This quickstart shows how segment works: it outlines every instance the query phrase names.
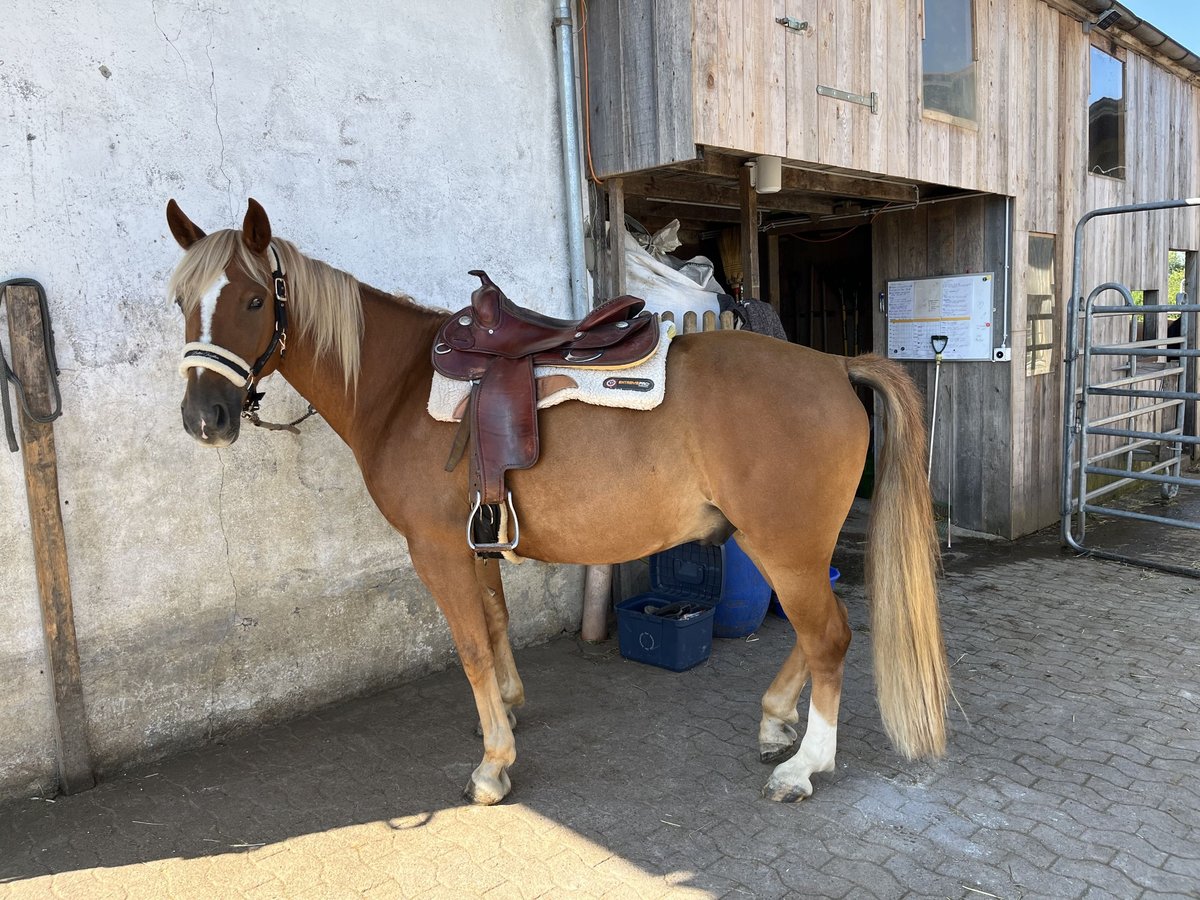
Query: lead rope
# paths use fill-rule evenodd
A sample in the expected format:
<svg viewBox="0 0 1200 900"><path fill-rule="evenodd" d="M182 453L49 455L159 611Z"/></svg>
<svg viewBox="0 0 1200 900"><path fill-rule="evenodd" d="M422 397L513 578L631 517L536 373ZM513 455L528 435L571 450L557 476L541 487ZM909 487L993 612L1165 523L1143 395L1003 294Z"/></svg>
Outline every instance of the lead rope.
<svg viewBox="0 0 1200 900"><path fill-rule="evenodd" d="M50 413L43 415L34 412L30 409L21 380L10 368L0 346L0 405L3 409L6 435L10 451L16 453L19 449L14 430L8 387L10 383L14 386L18 399L25 414L32 421L39 424L48 424L62 415L62 404L57 377L60 373L57 362L46 293L42 285L33 279L15 278L0 283L0 300L4 300L8 286L22 286L34 288L38 297L42 326L43 345L49 370L49 382L54 401L54 408Z"/></svg>
<svg viewBox="0 0 1200 900"><path fill-rule="evenodd" d="M272 423L261 420L256 411L251 411L244 414L245 418L255 426L274 431L288 431L297 435L301 433L297 426L305 420L318 413L310 403L305 414L289 423Z"/></svg>

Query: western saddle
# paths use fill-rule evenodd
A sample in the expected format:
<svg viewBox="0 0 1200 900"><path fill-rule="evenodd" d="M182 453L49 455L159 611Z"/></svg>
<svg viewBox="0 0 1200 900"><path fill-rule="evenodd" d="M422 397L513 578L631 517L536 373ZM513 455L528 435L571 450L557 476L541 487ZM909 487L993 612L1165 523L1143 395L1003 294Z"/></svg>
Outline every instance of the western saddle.
<svg viewBox="0 0 1200 900"><path fill-rule="evenodd" d="M518 546L519 526L511 494L504 483L507 470L529 468L538 461L537 393L533 366L548 366L611 369L628 368L652 356L660 341L656 315L641 311L645 301L624 295L599 306L579 322L552 318L512 303L482 270L471 270L483 283L472 293L471 304L450 317L439 329L431 355L435 370L450 379L472 382L468 404L445 469L454 470L466 449L470 450L470 510L466 527L468 546L479 556L496 557ZM507 515L507 535L500 535L501 517Z"/></svg>

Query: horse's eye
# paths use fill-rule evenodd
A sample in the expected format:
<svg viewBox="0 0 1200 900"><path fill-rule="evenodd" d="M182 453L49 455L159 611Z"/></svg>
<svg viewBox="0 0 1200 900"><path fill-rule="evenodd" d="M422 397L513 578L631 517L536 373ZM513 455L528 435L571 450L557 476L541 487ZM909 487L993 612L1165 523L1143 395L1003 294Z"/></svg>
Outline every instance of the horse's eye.
<svg viewBox="0 0 1200 900"><path fill-rule="evenodd" d="M248 307L250 309L257 309L262 307L263 303L263 299L259 297L255 297L250 300Z"/></svg>
<svg viewBox="0 0 1200 900"><path fill-rule="evenodd" d="M175 305L182 310L182 299L180 296L176 296L174 300Z"/></svg>

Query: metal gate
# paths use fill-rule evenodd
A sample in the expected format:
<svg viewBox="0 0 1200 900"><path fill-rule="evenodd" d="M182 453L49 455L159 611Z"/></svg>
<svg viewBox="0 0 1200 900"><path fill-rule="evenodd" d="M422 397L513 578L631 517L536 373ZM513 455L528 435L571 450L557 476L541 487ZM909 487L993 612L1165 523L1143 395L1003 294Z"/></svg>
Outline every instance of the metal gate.
<svg viewBox="0 0 1200 900"><path fill-rule="evenodd" d="M1063 543L1077 552L1200 577L1200 570L1169 560L1087 545L1088 515L1101 515L1200 531L1200 518L1190 518L1176 502L1152 513L1133 509L1118 500L1132 485L1158 485L1162 498L1176 498L1181 490L1200 499L1200 478L1186 472L1194 448L1200 444L1195 425L1196 400L1200 400L1195 378L1197 356L1196 319L1200 306L1181 293L1174 304L1137 305L1127 285L1111 282L1099 285L1084 297L1082 281L1082 249L1085 227L1094 218L1200 205L1200 198L1097 209L1081 217L1075 232L1072 288L1067 313L1061 524ZM1138 323L1157 313L1180 314L1178 336L1139 334ZM1200 561L1200 552L1185 553L1189 562Z"/></svg>

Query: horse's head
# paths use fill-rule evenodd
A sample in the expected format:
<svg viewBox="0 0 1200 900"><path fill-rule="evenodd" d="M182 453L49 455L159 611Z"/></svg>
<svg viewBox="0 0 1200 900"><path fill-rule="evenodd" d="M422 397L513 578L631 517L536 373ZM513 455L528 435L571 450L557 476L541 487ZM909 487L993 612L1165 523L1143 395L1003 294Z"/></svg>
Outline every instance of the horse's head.
<svg viewBox="0 0 1200 900"><path fill-rule="evenodd" d="M189 219L172 198L167 205L167 221L172 234L186 253L171 278L169 292L185 316L185 345L180 369L187 382L181 410L186 431L206 446L225 447L238 439L242 410L254 408L256 381L274 370L282 353L287 323L286 289L278 255L271 243L271 228L265 209L251 198L241 232L227 230L208 235Z"/></svg>

